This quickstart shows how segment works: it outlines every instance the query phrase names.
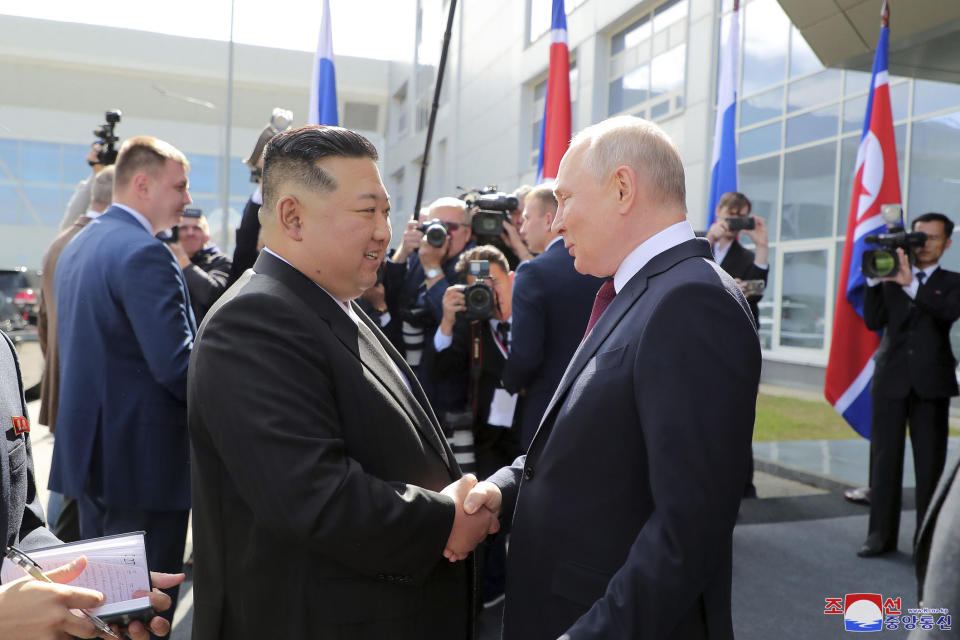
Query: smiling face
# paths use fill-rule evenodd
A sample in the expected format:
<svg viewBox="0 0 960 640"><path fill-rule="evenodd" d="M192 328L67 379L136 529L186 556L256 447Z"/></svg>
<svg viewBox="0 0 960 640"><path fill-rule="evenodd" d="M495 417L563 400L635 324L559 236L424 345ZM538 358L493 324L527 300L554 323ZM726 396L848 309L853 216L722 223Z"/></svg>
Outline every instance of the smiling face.
<svg viewBox="0 0 960 640"><path fill-rule="evenodd" d="M367 158L330 157L319 161L320 166L334 179L337 186L333 191L325 192L298 185L291 188L292 194L281 199L292 197L296 199L300 238L295 266L340 301L352 300L376 283L378 267L382 261L391 238L389 199L375 162Z"/></svg>
<svg viewBox="0 0 960 640"><path fill-rule="evenodd" d="M146 190L140 212L152 223L155 230L172 228L179 225L185 207L193 202L188 191L188 179L184 166L177 161L167 158L162 166L152 172L143 172L147 179L145 183Z"/></svg>

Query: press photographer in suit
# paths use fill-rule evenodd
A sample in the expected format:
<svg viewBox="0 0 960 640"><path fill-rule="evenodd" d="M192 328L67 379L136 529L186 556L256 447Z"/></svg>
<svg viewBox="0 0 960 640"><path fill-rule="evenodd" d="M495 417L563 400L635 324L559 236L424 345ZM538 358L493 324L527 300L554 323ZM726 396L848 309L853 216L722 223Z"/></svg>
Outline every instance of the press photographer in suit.
<svg viewBox="0 0 960 640"><path fill-rule="evenodd" d="M465 510L500 508L503 519L512 521L503 630L503 640L541 640L598 638L731 639L732 536L747 471L761 361L759 341L748 305L736 282L713 261L708 243L696 238L686 216L684 171L677 147L655 123L625 115L604 121L577 133L561 162L555 186L559 207L554 227L562 236L579 272L607 278L598 293L584 340L570 362L527 453L474 488L464 501Z"/></svg>
<svg viewBox="0 0 960 640"><path fill-rule="evenodd" d="M388 197L377 168L377 152L367 139L347 129L312 125L284 132L269 140L264 155L262 222L266 245L255 263L211 309L201 327L189 370L188 401L194 480L195 599L193 637L202 639L325 638L424 640L458 640L471 637L471 564L448 564L442 552L469 549L498 525L490 512L469 518L457 506L476 478L463 478L413 371L375 325L353 301L375 282L391 236Z"/></svg>
<svg viewBox="0 0 960 640"><path fill-rule="evenodd" d="M916 513L918 530L945 464L950 397L958 395L956 364L950 344L950 328L960 315L960 274L940 268L939 262L944 251L950 247L954 223L942 213L927 213L914 218L911 230L926 233L926 243L913 252L913 265L903 249L897 249L900 267L895 276L883 279L869 279L864 299L864 320L869 329L883 332L883 339L874 359L876 363L871 390L872 399L870 505L870 519L867 539L858 552L861 557L871 557L896 550L900 519L905 431L909 423L916 478Z"/></svg>
<svg viewBox="0 0 960 640"><path fill-rule="evenodd" d="M517 409L521 448L524 452L531 442L545 410L574 352L581 341L597 291L602 283L600 279L579 273L574 269L574 258L564 249L562 238L551 228L557 214L557 202L551 185L540 185L529 191L523 213L521 234L531 250L540 255L518 266L513 284L512 321L513 343L509 358L503 370L503 384L508 391L519 394Z"/></svg>
<svg viewBox="0 0 960 640"><path fill-rule="evenodd" d="M769 273L768 257L769 253L767 229L763 218L755 215L751 215L752 204L745 194L737 192L729 192L722 195L715 212L716 220L707 232L707 239L710 243L716 262L729 274L734 278L744 291L754 317L757 327L759 327L759 311L758 304L763 296L763 291L756 292L747 288L746 282L760 280L766 286ZM750 237L754 243L756 252L744 248L739 242L738 238L740 231L731 229L731 224L743 223L746 219L752 220L752 225L741 232Z"/></svg>

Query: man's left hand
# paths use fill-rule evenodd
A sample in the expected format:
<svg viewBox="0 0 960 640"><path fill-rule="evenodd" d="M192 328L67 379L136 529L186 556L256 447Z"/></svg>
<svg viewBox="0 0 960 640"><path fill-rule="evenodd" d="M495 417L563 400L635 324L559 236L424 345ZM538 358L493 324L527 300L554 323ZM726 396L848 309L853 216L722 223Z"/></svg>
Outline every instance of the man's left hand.
<svg viewBox="0 0 960 640"><path fill-rule="evenodd" d="M162 612L168 610L172 604L171 597L159 590L170 588L179 584L185 579L185 574L171 574L156 572L150 572L150 577L153 588L151 592L138 591L133 594L134 597L142 597L149 596L151 606L157 612ZM149 640L151 631L155 636L167 636L171 630L170 622L159 616L154 616L149 623L149 630L141 621L133 621L126 629L111 625L114 631L121 637L127 636L133 640Z"/></svg>

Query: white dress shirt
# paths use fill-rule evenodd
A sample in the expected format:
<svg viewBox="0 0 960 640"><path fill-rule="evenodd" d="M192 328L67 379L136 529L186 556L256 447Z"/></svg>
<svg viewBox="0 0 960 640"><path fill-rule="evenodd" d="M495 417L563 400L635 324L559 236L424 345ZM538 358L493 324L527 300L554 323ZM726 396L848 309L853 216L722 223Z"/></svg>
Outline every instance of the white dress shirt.
<svg viewBox="0 0 960 640"><path fill-rule="evenodd" d="M695 238L694 232L688 221L684 220L668 227L648 239L642 243L626 256L619 266L614 276L614 289L618 294L631 278L637 273L652 259L659 254L682 243Z"/></svg>

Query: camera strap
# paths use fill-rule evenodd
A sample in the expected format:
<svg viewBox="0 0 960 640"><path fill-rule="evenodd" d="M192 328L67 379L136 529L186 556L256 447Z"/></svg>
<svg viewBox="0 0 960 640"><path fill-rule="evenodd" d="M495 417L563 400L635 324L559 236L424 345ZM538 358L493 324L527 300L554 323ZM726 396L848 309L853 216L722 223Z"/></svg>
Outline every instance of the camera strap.
<svg viewBox="0 0 960 640"><path fill-rule="evenodd" d="M476 321L470 322L471 336L470 365L471 395L471 405L475 422L479 414L479 385L482 369L482 344L481 323Z"/></svg>

